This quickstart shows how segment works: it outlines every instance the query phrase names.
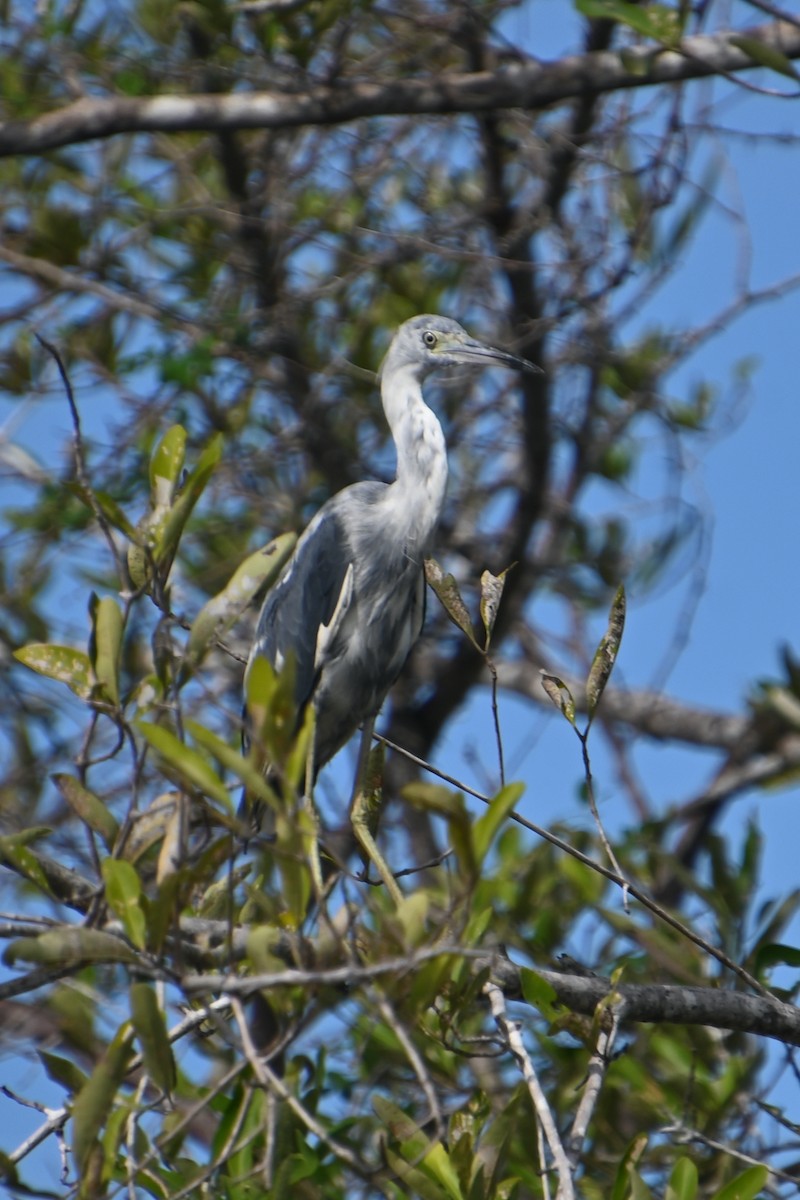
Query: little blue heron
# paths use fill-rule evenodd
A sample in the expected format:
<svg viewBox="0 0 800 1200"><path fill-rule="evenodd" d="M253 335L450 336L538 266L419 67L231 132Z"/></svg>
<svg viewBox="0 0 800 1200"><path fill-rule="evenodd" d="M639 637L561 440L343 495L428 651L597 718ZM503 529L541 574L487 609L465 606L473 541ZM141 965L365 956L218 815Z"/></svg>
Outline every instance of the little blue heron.
<svg viewBox="0 0 800 1200"><path fill-rule="evenodd" d="M537 372L541 369L519 357L476 341L453 319L423 314L405 322L396 332L380 370L382 404L396 446L397 469L394 483L356 482L326 501L304 532L278 583L267 595L260 614L247 671L258 657L264 657L279 671L291 655L296 673L295 699L300 715L309 702L316 709L316 725L310 767L310 785L319 769L339 751L361 725L363 733L351 810L354 832L366 854L372 859L396 904L403 896L378 850L358 800L375 717L422 629L425 607L424 559L429 556L443 506L448 472L446 447L441 425L422 397L421 383L429 373L443 366L500 364L519 370Z"/></svg>

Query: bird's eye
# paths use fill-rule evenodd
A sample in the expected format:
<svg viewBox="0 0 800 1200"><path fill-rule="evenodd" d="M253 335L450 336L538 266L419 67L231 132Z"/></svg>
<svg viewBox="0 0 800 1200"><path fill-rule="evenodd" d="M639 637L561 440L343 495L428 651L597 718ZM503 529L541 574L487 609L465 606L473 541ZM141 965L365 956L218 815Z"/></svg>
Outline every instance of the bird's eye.
<svg viewBox="0 0 800 1200"><path fill-rule="evenodd" d="M423 341L427 347L431 348L437 344L438 339L436 333L430 330L428 330L423 333Z"/></svg>

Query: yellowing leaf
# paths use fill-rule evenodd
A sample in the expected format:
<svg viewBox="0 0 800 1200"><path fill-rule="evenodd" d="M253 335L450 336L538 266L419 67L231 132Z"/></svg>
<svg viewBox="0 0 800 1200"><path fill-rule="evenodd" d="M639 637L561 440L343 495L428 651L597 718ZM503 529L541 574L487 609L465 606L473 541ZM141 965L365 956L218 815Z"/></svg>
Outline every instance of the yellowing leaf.
<svg viewBox="0 0 800 1200"><path fill-rule="evenodd" d="M542 687L554 705L574 727L575 725L575 702L567 685L557 676L542 670L540 676Z"/></svg>
<svg viewBox="0 0 800 1200"><path fill-rule="evenodd" d="M789 58L775 47L767 45L758 39L744 35L737 35L729 38L730 44L742 50L755 64L765 67L796 81L800 80L800 75Z"/></svg>
<svg viewBox="0 0 800 1200"><path fill-rule="evenodd" d="M589 718L591 722L615 663L621 642L625 623L626 601L624 586L620 583L611 606L607 629L596 651L586 684L586 694Z"/></svg>
<svg viewBox="0 0 800 1200"><path fill-rule="evenodd" d="M175 425L167 430L152 455L150 465L151 503L153 508L170 505L176 492L185 459L185 450L187 438L186 430L181 425Z"/></svg>
<svg viewBox="0 0 800 1200"><path fill-rule="evenodd" d="M20 959L27 962L58 966L97 962L120 962L134 964L139 962L135 952L119 938L103 931L74 926L62 926L35 937L16 939L9 944L3 957L5 964L12 965Z"/></svg>
<svg viewBox="0 0 800 1200"><path fill-rule="evenodd" d="M279 536L247 558L237 569L223 590L207 602L200 611L192 624L187 649L187 659L191 665L197 665L211 642L223 636L245 610L253 598L262 587L271 585L288 559L296 543L296 535L291 533Z"/></svg>
<svg viewBox="0 0 800 1200"><path fill-rule="evenodd" d="M64 683L77 695L83 699L89 699L95 681L89 657L83 652L70 647L40 643L32 643L14 652L14 657L29 668L45 676Z"/></svg>
<svg viewBox="0 0 800 1200"><path fill-rule="evenodd" d="M497 576L486 570L482 573L480 582L481 586L480 612L485 632L485 650L488 651L496 621L507 575L511 568L507 568Z"/></svg>
<svg viewBox="0 0 800 1200"><path fill-rule="evenodd" d="M469 612L461 596L456 580L452 574L444 575L441 567L437 561L431 558L425 560L424 567L427 582L437 596L447 615L454 624L463 631L476 648L481 649L477 641Z"/></svg>
<svg viewBox="0 0 800 1200"><path fill-rule="evenodd" d="M107 698L115 705L119 705L119 670L123 631L123 618L121 610L116 601L110 596L99 598L93 593L90 602L90 613L92 620L92 635L90 641L90 655L97 683L102 687Z"/></svg>

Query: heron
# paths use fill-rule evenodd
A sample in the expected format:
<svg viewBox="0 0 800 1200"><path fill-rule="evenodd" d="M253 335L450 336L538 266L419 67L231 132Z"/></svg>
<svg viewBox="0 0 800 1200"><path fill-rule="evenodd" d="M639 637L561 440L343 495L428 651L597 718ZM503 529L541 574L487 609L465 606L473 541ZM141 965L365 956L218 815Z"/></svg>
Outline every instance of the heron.
<svg viewBox="0 0 800 1200"><path fill-rule="evenodd" d="M320 769L362 728L362 737L350 809L352 828L363 851L373 862L396 905L403 895L376 844L363 805L363 775L377 714L421 632L425 613L424 560L430 555L444 503L448 473L447 452L441 424L422 396L422 383L432 371L458 365L498 365L538 374L541 369L523 358L474 340L456 320L423 314L404 322L394 335L379 372L382 406L396 449L396 476L393 482L361 481L344 488L324 503L305 530L276 585L268 593L260 613L245 676L262 656L279 672L291 657L295 673L295 701L300 717L310 703L316 714L309 769L311 787Z"/></svg>

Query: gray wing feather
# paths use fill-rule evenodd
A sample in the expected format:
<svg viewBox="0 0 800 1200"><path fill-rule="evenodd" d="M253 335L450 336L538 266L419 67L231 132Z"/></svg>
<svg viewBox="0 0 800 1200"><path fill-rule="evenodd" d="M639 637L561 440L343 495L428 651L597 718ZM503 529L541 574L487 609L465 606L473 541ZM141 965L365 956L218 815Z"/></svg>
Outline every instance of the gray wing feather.
<svg viewBox="0 0 800 1200"><path fill-rule="evenodd" d="M303 535L281 579L267 596L258 619L255 642L249 659L264 657L278 668L293 653L296 667L296 703L301 709L312 696L319 670L318 645L321 627L329 626L336 611L348 574L351 552L343 527L333 507L325 505Z"/></svg>

